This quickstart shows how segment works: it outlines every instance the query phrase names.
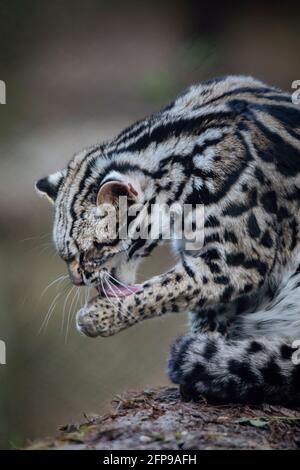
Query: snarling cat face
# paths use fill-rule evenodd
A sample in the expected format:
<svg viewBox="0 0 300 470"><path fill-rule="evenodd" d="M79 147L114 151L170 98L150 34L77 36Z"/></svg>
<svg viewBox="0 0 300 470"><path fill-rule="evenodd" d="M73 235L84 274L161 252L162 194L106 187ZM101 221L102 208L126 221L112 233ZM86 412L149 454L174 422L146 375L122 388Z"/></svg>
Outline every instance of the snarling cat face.
<svg viewBox="0 0 300 470"><path fill-rule="evenodd" d="M128 209L138 214L134 209L142 206L151 193L145 175L134 168L122 168L106 157L99 148L83 152L75 156L66 169L39 180L36 185L37 191L48 198L55 206L55 216L53 236L57 251L61 257L67 264L71 281L76 285L84 285L96 287L100 295L120 297L129 295L139 290L139 286L134 284L137 267L139 263L139 257L135 256L136 248L141 246L141 241L135 240L133 234L135 230L131 226L131 237L129 230L121 232L122 224L128 222ZM135 220L138 225L138 216Z"/></svg>

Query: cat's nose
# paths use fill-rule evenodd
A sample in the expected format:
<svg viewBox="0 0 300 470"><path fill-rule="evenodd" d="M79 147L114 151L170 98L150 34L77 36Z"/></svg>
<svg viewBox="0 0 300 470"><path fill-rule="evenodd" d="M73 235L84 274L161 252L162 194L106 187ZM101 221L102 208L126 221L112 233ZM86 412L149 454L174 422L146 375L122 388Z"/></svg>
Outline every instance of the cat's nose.
<svg viewBox="0 0 300 470"><path fill-rule="evenodd" d="M76 259L71 261L68 264L68 270L70 279L73 284L78 286L84 284L79 262Z"/></svg>

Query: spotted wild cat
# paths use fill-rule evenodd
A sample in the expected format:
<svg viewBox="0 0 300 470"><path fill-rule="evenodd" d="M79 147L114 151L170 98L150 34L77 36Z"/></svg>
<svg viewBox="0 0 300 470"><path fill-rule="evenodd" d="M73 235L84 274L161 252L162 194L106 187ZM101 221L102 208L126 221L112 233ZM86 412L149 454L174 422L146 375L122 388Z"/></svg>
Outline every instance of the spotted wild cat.
<svg viewBox="0 0 300 470"><path fill-rule="evenodd" d="M186 398L196 398L201 395L218 402L274 402L300 403L300 366L292 363L293 339L300 339L300 109L292 103L290 95L250 77L230 76L208 81L191 87L161 111L133 125L108 142L93 146L77 154L63 171L42 179L37 184L38 191L48 196L55 204L54 241L59 254L67 263L72 281L78 285L96 286L98 294L77 313L77 328L90 337L112 335L140 321L169 313L190 312L190 333L176 341L171 350L168 367L170 379L179 385ZM154 277L141 285L134 284L137 265L163 240L163 233L159 233L156 239L114 238L106 231L107 219L98 215L97 207L105 202L113 203L118 195L127 196L129 204L141 203L148 207L154 203L205 204L204 246L197 251L186 250L184 242L177 248L178 262L170 271Z"/></svg>

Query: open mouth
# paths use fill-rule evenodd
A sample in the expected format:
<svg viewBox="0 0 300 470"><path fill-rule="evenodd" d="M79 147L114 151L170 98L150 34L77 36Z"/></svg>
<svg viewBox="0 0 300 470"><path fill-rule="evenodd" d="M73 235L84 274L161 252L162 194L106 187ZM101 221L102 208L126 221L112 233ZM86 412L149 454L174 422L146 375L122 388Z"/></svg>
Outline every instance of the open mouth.
<svg viewBox="0 0 300 470"><path fill-rule="evenodd" d="M106 279L102 280L101 284L97 286L97 290L99 294L103 297L125 297L133 294L141 290L141 285L137 284L126 284L114 278L115 279Z"/></svg>

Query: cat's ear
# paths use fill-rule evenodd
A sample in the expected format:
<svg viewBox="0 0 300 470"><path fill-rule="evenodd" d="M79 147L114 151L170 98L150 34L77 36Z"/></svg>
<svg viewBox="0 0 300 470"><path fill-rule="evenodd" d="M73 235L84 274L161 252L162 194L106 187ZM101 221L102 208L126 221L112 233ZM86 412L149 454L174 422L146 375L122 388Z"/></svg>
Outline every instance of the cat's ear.
<svg viewBox="0 0 300 470"><path fill-rule="evenodd" d="M138 196L138 192L134 188L131 183L127 183L118 181L110 181L103 184L99 190L97 197L97 204L98 206L102 204L107 203L117 205L119 197L127 197L128 202L133 203L137 201Z"/></svg>
<svg viewBox="0 0 300 470"><path fill-rule="evenodd" d="M35 187L36 191L42 196L46 196L51 203L54 203L56 199L58 192L60 186L66 174L66 170L62 170L62 171L57 172L46 177L42 178L36 182Z"/></svg>

